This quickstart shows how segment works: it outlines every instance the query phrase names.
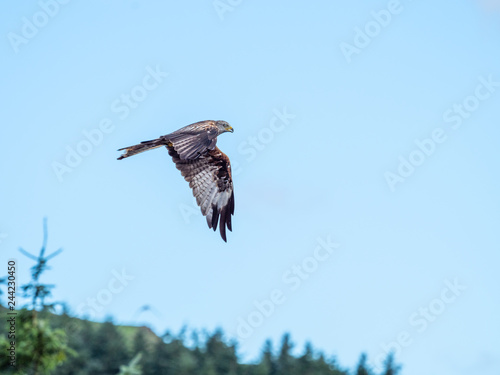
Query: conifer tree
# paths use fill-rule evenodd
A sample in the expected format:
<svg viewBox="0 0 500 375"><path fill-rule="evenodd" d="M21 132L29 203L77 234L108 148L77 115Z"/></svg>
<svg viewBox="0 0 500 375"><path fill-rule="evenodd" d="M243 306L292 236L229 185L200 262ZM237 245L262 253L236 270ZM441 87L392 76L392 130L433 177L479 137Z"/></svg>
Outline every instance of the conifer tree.
<svg viewBox="0 0 500 375"><path fill-rule="evenodd" d="M274 357L273 352L272 343L270 339L266 340L262 350L261 358L260 362L256 367L255 371L255 375L277 375L277 364Z"/></svg>
<svg viewBox="0 0 500 375"><path fill-rule="evenodd" d="M283 336L282 341L280 352L277 361L277 370L278 368L277 374L282 375L288 375L292 374L294 366L294 362L295 358L292 356L291 351L293 348L293 344L291 341L290 334L286 332Z"/></svg>
<svg viewBox="0 0 500 375"><path fill-rule="evenodd" d="M394 360L394 356L393 353L389 353L384 363L384 370L383 375L396 375L400 372L401 366L395 364Z"/></svg>
<svg viewBox="0 0 500 375"><path fill-rule="evenodd" d="M52 373L56 367L65 361L68 355L74 354L67 344L67 337L63 329L53 329L48 318L49 311L53 309L55 304L45 302L51 295L51 289L55 286L42 283L41 278L45 271L49 270L48 261L62 252L61 248L46 257L45 253L48 239L47 222L44 218L43 227L43 242L38 256L33 255L24 249L18 248L21 253L36 262L31 269L31 280L27 284L20 286L24 297L30 301L23 309L19 310L16 319L16 364L14 368L10 366L5 355L0 356L0 370L6 374L11 372L32 374L36 375ZM10 342L3 335L0 339L0 352L6 354L9 350Z"/></svg>
<svg viewBox="0 0 500 375"><path fill-rule="evenodd" d="M232 375L237 373L238 363L235 346L233 345L227 345L224 341L222 329L217 329L213 334L208 337L205 345L206 355L213 360L213 361L217 374Z"/></svg>
<svg viewBox="0 0 500 375"><path fill-rule="evenodd" d="M104 323L100 324L99 328L96 330L92 347L92 358L100 361L102 367L95 373L101 375L116 374L120 371L120 366L127 362L131 359L123 337L109 317Z"/></svg>
<svg viewBox="0 0 500 375"><path fill-rule="evenodd" d="M364 353L362 353L359 360L356 370L356 375L371 375L371 372L368 367L367 362L367 355Z"/></svg>

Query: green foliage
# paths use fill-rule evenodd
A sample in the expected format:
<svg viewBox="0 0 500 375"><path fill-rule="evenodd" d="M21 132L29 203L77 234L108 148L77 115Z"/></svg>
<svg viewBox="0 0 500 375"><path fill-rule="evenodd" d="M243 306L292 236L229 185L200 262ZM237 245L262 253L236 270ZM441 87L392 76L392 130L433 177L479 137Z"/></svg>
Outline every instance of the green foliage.
<svg viewBox="0 0 500 375"><path fill-rule="evenodd" d="M282 339L282 343L279 356L277 360L277 365L278 369L277 374L280 375L287 375L291 373L294 366L295 358L291 355L291 351L293 348L293 344L291 341L290 336L287 332Z"/></svg>
<svg viewBox="0 0 500 375"><path fill-rule="evenodd" d="M9 366L8 358L5 356L0 356L0 369L2 374L14 373L25 374L48 374L55 369L57 365L65 360L68 355L74 354L73 350L69 349L67 345L66 334L62 329L52 329L46 320L38 320L34 325L32 311L24 310L19 310L16 319L16 365L15 369ZM10 344L4 335L0 339L0 349L2 353L7 353Z"/></svg>
<svg viewBox="0 0 500 375"><path fill-rule="evenodd" d="M96 375L115 374L119 372L121 365L129 361L130 357L128 350L122 335L110 319L101 324L94 334L94 339L99 345L94 346L92 351L91 358L101 363L100 368L94 369Z"/></svg>
<svg viewBox="0 0 500 375"><path fill-rule="evenodd" d="M359 360L356 371L355 375L370 375L372 374L367 364L367 357L365 353L362 353Z"/></svg>
<svg viewBox="0 0 500 375"><path fill-rule="evenodd" d="M143 353L138 353L130 362L129 364L125 366L125 365L120 366L120 371L118 375L142 375L141 365L139 363L140 359L141 361L142 354Z"/></svg>
<svg viewBox="0 0 500 375"><path fill-rule="evenodd" d="M26 256L37 262L31 269L31 279L28 284L21 286L24 296L31 302L21 310L17 311L15 329L15 367L11 366L7 356L1 356L0 369L4 374L49 374L60 364L65 361L68 355L77 353L68 347L66 334L64 330L51 327L47 318L50 309L54 307L54 304L48 304L44 301L50 296L53 285L43 284L40 280L43 273L49 268L47 264L48 260L60 253L60 249L49 256L45 256L47 241L47 227L46 220L44 220L44 234L43 243L38 257L34 256L23 249L19 250ZM0 349L2 353L9 352L12 342L2 335L0 339Z"/></svg>
<svg viewBox="0 0 500 375"><path fill-rule="evenodd" d="M283 336L280 347L275 351L270 340L265 342L258 362L253 364L239 364L236 343L226 341L223 331L219 329L212 333L206 333L202 339L197 331L192 332L189 346L183 332L176 335L168 332L160 338L147 327L117 326L110 320L103 323L97 323L72 317L66 313L57 315L46 312L40 313L39 321L44 323L38 325L44 332L40 337L45 341L37 341L36 331L33 331L31 310L23 310L22 322L19 326L22 337L28 337L18 349L18 360L22 367L18 367L18 374L35 374L33 367L33 353L42 348L38 374L71 375L114 375L118 374L143 375L211 375L346 375L350 373L341 368L333 358L327 358L322 353L315 350L311 343L307 343L300 355L293 355L293 345L289 333ZM389 355L385 361L384 370L378 375L398 375L401 367L395 364L393 356ZM353 375L376 375L368 368L366 355L362 354ZM16 374L7 367L6 357L1 357L0 374ZM0 350L6 349L5 333L0 338Z"/></svg>
<svg viewBox="0 0 500 375"><path fill-rule="evenodd" d="M394 357L392 353L387 356L387 357L384 364L384 370L383 375L398 375L401 368L401 366L400 365L396 365L394 361Z"/></svg>
<svg viewBox="0 0 500 375"><path fill-rule="evenodd" d="M47 262L61 250L46 256L47 228L44 220L44 240L39 256L34 256L22 249L22 253L37 262L32 268L30 282L22 287L25 297L29 299L30 303L16 314L16 368L10 367L8 355L0 355L0 373L7 375L41 375L45 374L64 375L338 375L349 375L347 371L338 366L334 358L328 358L314 349L311 343L306 343L303 353L297 356L292 353L294 345L288 332L283 335L279 349L275 352L270 339L265 342L258 364L239 364L236 342L227 340L222 330L217 328L212 334L204 332L201 340L199 331L191 331L191 340L186 340L187 328L183 327L177 335L167 332L160 338L147 327L120 326L114 324L110 318L106 322L98 323L72 317L64 305L62 313L57 315L52 312L55 305L45 302L50 298L53 285L41 283L41 277L49 268ZM7 340L7 328L5 319L0 325L0 353L9 352L11 343ZM392 354L386 358L382 375L399 375L400 366L396 365ZM353 375L375 375L368 366L366 354L362 354ZM0 306L0 312L8 310ZM0 278L0 284L6 280Z"/></svg>
<svg viewBox="0 0 500 375"><path fill-rule="evenodd" d="M267 339L264 345L260 363L256 366L255 370L254 375L277 375L277 365L273 353L272 342Z"/></svg>

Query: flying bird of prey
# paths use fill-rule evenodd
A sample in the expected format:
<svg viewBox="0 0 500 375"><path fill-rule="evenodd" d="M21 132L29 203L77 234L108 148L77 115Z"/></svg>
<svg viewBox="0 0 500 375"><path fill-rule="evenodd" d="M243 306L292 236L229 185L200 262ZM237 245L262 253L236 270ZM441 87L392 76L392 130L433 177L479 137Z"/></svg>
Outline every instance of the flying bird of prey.
<svg viewBox="0 0 500 375"><path fill-rule="evenodd" d="M125 147L117 151L125 150L118 160L152 149L165 146L174 163L192 189L202 213L206 217L209 228L216 230L219 222L219 228L222 239L227 242L226 235L226 228L232 231L231 217L234 213L234 196L231 169L229 158L216 146L217 136L226 132L234 132L233 128L226 121L216 121L208 120L191 124L169 134L162 136L155 140L145 141L133 146Z"/></svg>

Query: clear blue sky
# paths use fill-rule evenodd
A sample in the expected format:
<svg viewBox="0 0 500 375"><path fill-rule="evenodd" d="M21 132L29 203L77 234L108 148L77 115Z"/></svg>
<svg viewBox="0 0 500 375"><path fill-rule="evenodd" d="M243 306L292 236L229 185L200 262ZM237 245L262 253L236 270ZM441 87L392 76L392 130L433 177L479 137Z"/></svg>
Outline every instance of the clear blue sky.
<svg viewBox="0 0 500 375"><path fill-rule="evenodd" d="M301 351L306 339L351 368L364 350L373 361L391 347L397 349L397 361L404 363L404 374L468 375L474 373L497 375L500 370L499 240L500 10L499 1L356 1L346 2L232 1L188 1L70 1L66 4L45 0L38 2L7 1L0 15L0 128L0 266L13 256L19 260L19 283L26 283L32 262L18 253L19 245L35 253L41 245L43 216L49 217L49 249L65 248L43 280L57 285L53 299L68 302L73 312L100 320L111 314L120 323L148 324L161 334L166 329L223 327L230 337L240 337L240 354L251 362L267 337L277 341L288 330ZM227 244L207 228L205 220L193 205L191 191L162 148L118 162L116 149L163 135L188 124L205 119L226 119L236 131L219 137L218 146L231 158L235 171L236 212ZM147 303L159 311L135 313Z"/></svg>

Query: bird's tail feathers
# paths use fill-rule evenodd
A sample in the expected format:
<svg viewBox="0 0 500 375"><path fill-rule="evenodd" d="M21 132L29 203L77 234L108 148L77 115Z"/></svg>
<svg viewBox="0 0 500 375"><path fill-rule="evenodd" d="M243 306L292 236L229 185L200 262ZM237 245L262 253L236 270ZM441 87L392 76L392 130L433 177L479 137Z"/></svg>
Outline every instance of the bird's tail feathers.
<svg viewBox="0 0 500 375"><path fill-rule="evenodd" d="M154 140L141 142L140 144L135 145L119 149L118 151L120 151L125 150L125 151L121 156L116 159L119 160L138 154L146 151L152 149L160 147L165 145L165 142L161 139L156 139Z"/></svg>

